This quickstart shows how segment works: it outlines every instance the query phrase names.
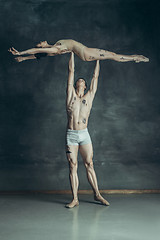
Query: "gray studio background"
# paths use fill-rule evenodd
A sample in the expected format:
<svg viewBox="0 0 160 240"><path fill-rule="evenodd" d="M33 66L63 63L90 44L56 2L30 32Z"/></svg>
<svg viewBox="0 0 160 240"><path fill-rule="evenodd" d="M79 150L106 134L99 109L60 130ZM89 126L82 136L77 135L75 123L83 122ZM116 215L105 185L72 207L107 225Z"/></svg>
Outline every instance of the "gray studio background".
<svg viewBox="0 0 160 240"><path fill-rule="evenodd" d="M133 62L120 63L109 60L100 62L101 68L98 89L93 105L88 128L94 145L94 163L100 189L159 189L160 139L159 125L160 117L160 63L160 50L159 46L160 38L160 24L159 9L160 5L158 1L128 0L101 0L97 1L91 0L84 1L40 0L24 0L20 1L0 0L0 131L0 190L57 190L70 189L68 174L68 165L65 154L65 141L64 141L66 125L65 96L68 71L69 54L19 63L15 62L13 56L6 50L12 46L19 50L23 50L34 47L40 40L46 40L50 43L54 43L58 40L70 38L78 41L90 47L96 47L124 54L142 54L150 58L150 62L137 64ZM90 83L96 62L83 62L75 56L75 79L82 76ZM79 159L79 169L80 189L90 189L81 157Z"/></svg>

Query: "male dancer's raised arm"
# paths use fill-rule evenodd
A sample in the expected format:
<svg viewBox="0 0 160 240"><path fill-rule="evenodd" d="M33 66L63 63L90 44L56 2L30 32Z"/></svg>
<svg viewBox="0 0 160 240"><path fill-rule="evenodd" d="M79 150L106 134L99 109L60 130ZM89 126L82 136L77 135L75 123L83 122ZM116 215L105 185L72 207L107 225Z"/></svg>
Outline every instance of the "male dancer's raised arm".
<svg viewBox="0 0 160 240"><path fill-rule="evenodd" d="M74 84L74 53L72 52L70 56L69 64L68 69L68 78L67 91L71 89L70 88L72 89Z"/></svg>
<svg viewBox="0 0 160 240"><path fill-rule="evenodd" d="M67 90L67 104L72 96L72 92L75 91L74 86L74 53L72 52L70 56L69 64L68 69L68 75Z"/></svg>
<svg viewBox="0 0 160 240"><path fill-rule="evenodd" d="M89 89L90 94L94 97L95 94L97 90L98 80L100 68L99 60L97 60L96 65L94 71L93 77L92 78L90 86L90 91Z"/></svg>

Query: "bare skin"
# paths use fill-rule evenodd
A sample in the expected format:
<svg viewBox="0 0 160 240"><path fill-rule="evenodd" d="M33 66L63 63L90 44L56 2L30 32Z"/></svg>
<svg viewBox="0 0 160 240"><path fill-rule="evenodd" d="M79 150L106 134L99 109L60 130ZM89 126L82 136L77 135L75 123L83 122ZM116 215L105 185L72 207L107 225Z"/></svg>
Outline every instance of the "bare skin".
<svg viewBox="0 0 160 240"><path fill-rule="evenodd" d="M87 128L89 115L91 110L92 104L97 88L99 72L99 62L97 59L96 65L90 87L89 91L84 95L84 91L86 87L84 79L79 79L76 84L76 90L74 87L74 55L75 54L71 53L71 57L69 63L69 72L67 88L66 108L67 112L68 122L67 128L74 130L81 130ZM93 148L91 143L83 145L76 146L72 145L66 146L66 152L70 170L70 181L73 198L73 200L65 207L72 208L79 205L78 196L78 188L79 184L77 172L77 160L78 150L79 150L86 168L87 177L90 184L93 190L94 194L94 199L101 202L102 204L107 206L109 205L108 201L103 198L99 192L97 180L93 165Z"/></svg>
<svg viewBox="0 0 160 240"><path fill-rule="evenodd" d="M14 55L20 56L23 55L33 55L39 53L46 53L48 57L49 56L54 56L59 54L63 54L71 52L74 52L81 60L86 61L104 60L109 59L120 62L124 62L133 61L137 63L142 62L149 62L148 58L142 55L127 55L117 54L106 50L94 48L89 48L82 44L74 40L70 39L65 39L67 40L60 40L58 41L53 45L48 44L47 41L43 41L38 44L37 44L36 48L29 49L24 51L18 51L14 48L13 47L8 50L10 52ZM37 58L28 57L30 58L23 57L25 58L17 58L15 59L19 62L26 60L32 59L36 59Z"/></svg>
<svg viewBox="0 0 160 240"><path fill-rule="evenodd" d="M19 56L14 59L18 62L21 62L27 60L33 60L37 59L35 60L39 59L35 56L37 55L31 55L27 56ZM55 54L47 54L47 56L55 56Z"/></svg>

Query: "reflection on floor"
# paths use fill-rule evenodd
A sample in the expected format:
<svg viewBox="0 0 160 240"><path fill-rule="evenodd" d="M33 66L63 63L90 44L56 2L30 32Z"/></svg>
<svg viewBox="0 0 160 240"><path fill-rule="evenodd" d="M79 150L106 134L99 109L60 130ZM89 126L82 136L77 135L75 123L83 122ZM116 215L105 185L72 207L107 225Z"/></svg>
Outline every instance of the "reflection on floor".
<svg viewBox="0 0 160 240"><path fill-rule="evenodd" d="M150 194L108 195L109 196L103 195L112 204L108 207L104 206L94 201L92 195L79 195L80 205L72 209L68 209L63 206L71 200L71 195L35 194L31 195L0 195L0 240L64 240L80 240L84 239L91 240L144 240L159 239L160 233L160 194Z"/></svg>

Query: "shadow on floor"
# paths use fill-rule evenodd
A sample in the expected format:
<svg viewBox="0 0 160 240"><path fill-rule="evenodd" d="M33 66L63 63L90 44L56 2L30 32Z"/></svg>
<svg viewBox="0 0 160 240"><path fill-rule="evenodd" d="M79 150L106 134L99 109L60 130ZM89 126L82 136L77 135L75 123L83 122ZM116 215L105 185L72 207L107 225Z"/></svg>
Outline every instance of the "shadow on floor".
<svg viewBox="0 0 160 240"><path fill-rule="evenodd" d="M33 194L23 194L25 195L20 194L16 195L12 195L12 198L17 199L32 201L45 202L51 203L55 203L60 204L65 206L68 203L72 201L72 196L69 194L47 194L35 193ZM98 205L103 205L99 202L98 202L90 200L91 196L84 195L80 195L79 197L79 201L82 203L86 203ZM11 195L5 195L5 198L10 198Z"/></svg>

